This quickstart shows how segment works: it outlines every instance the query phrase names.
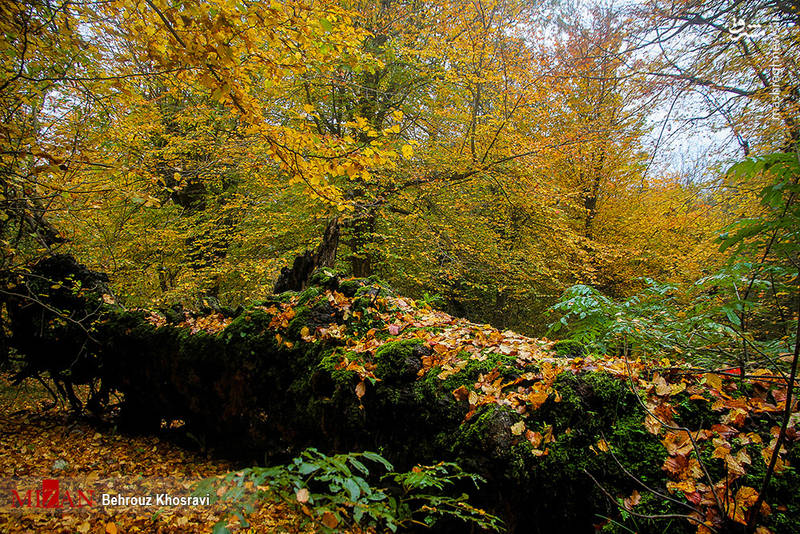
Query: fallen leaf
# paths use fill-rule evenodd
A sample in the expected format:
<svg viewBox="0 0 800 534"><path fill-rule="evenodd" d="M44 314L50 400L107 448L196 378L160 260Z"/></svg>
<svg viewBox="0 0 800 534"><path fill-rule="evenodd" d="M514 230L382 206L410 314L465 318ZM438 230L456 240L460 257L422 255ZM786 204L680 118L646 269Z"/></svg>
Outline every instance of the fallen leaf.
<svg viewBox="0 0 800 534"><path fill-rule="evenodd" d="M641 496L637 490L634 490L630 497L624 498L624 506L626 510L631 510L635 506L641 501Z"/></svg>
<svg viewBox="0 0 800 534"><path fill-rule="evenodd" d="M706 373L704 376L707 384L714 389L718 390L722 390L722 377L716 374L710 373Z"/></svg>
<svg viewBox="0 0 800 534"><path fill-rule="evenodd" d="M469 394L469 393L466 387L462 385L460 387L453 391L454 396L458 401L462 401L468 398Z"/></svg>
<svg viewBox="0 0 800 534"><path fill-rule="evenodd" d="M541 443L543 438L541 433L528 430L525 435L528 440L534 448L538 448Z"/></svg>

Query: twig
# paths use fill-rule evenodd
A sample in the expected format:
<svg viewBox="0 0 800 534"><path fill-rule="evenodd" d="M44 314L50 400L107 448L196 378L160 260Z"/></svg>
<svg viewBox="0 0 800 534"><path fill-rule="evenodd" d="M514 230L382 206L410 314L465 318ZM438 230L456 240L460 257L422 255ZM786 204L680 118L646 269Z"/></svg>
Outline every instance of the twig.
<svg viewBox="0 0 800 534"><path fill-rule="evenodd" d="M590 477L604 495L614 504L619 508L625 510L625 512L637 517L648 519L657 519L678 518L696 522L698 524L703 524L703 522L693 516L682 514L659 514L651 515L639 513L625 508L604 488L588 470L583 469L583 472ZM717 530L711 526L705 525L710 531L717 532Z"/></svg>
<svg viewBox="0 0 800 534"><path fill-rule="evenodd" d="M719 510L724 513L728 512L722 505L717 494L713 489L715 485L705 465L701 460L700 450L692 433L687 427L682 427L668 424L661 420L649 410L639 396L638 391L633 382L632 374L626 351L623 355L628 373L627 374L631 389L638 402L646 412L664 427L673 430L677 430L686 432L692 444L693 450L698 460L698 462L711 489L712 494Z"/></svg>
<svg viewBox="0 0 800 534"><path fill-rule="evenodd" d="M765 494L768 489L780 452L783 443L786 437L787 427L792 414L792 405L794 385L795 379L797 374L798 362L800 355L800 300L798 300L798 318L794 351L790 374L789 384L785 401L784 415L780 431L776 441L764 479L758 495L757 500L751 509L751 515L748 521L747 528L747 532L751 533L755 531L757 518L762 505L765 499Z"/></svg>

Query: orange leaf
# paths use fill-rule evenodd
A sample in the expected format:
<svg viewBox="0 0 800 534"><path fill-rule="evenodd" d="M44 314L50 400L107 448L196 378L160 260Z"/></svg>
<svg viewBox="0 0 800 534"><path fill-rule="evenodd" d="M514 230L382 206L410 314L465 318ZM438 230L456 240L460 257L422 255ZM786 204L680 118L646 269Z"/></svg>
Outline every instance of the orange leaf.
<svg viewBox="0 0 800 534"><path fill-rule="evenodd" d="M541 433L529 430L524 434L533 447L536 448L541 444L543 438Z"/></svg>
<svg viewBox="0 0 800 534"><path fill-rule="evenodd" d="M688 433L684 431L680 431L678 432L671 432L666 435L662 442L670 455L686 454L694 448Z"/></svg>
<svg viewBox="0 0 800 534"><path fill-rule="evenodd" d="M635 506L641 501L641 496L637 490L634 490L630 497L624 498L624 505L625 509L630 510Z"/></svg>
<svg viewBox="0 0 800 534"><path fill-rule="evenodd" d="M327 527L333 529L339 524L339 520L331 511L327 511L323 513L322 519L322 523Z"/></svg>

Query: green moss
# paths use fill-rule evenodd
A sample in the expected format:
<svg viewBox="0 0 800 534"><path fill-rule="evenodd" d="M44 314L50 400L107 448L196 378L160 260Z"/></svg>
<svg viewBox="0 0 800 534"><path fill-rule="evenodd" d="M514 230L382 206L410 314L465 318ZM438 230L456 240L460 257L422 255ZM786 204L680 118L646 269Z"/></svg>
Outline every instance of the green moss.
<svg viewBox="0 0 800 534"><path fill-rule="evenodd" d="M336 368L341 362L343 357L340 353L338 349L333 349L324 355L317 367L329 375L335 384L340 385L344 385L352 383L357 374L355 371L351 371ZM350 360L357 360L356 356L351 354Z"/></svg>
<svg viewBox="0 0 800 534"><path fill-rule="evenodd" d="M297 303L298 306L305 305L321 294L324 293L324 289L318 286L312 285L307 288L298 294Z"/></svg>
<svg viewBox="0 0 800 534"><path fill-rule="evenodd" d="M771 480L766 499L772 513L764 521L764 526L775 532L784 533L797 531L797 519L800 515L800 460L800 447L796 443L791 445L785 458L788 462L788 467L774 474ZM752 460L752 464L748 467L746 475L740 480L740 485L756 488L760 488L766 473L766 464L761 457L762 445L756 444L749 444L746 451Z"/></svg>
<svg viewBox="0 0 800 534"><path fill-rule="evenodd" d="M494 353L489 353L484 361L471 358L463 369L443 380L438 378L441 368L436 372L430 371L425 378L429 380L436 380L440 382L439 389L449 392L463 385L469 388L475 383L482 374L486 375L497 369L499 373L504 379L508 379L516 377L520 375L522 371L516 364L516 357ZM462 360L469 358L469 353L463 352L458 355Z"/></svg>
<svg viewBox="0 0 800 534"><path fill-rule="evenodd" d="M388 382L393 382L404 379L412 381L416 378L416 368L414 366L414 360L420 358L414 355L415 349L422 344L419 340L403 340L384 344L375 354L376 370L376 376L381 379Z"/></svg>
<svg viewBox="0 0 800 534"><path fill-rule="evenodd" d="M570 358L584 357L587 353L585 345L579 341L571 340L562 340L557 342L552 346L557 356L561 357Z"/></svg>
<svg viewBox="0 0 800 534"><path fill-rule="evenodd" d="M586 473L590 473L602 482L605 489L614 495L630 495L635 488L644 493L636 481L619 468L617 461L638 478L652 487L664 488L667 480L666 474L661 468L667 453L657 436L651 434L643 427L644 413L623 380L603 373L585 372L576 375L566 371L555 380L554 388L560 393L561 401L556 403L553 396L537 411L530 415L527 422L529 428L541 430L550 424L555 442L546 445L548 453L540 457L533 463L530 482L543 495L558 495L558 506L543 505L542 513L552 513L547 507L552 506L559 515L552 519L566 526L597 522L597 513L622 521L618 510L610 504ZM656 499L646 502L645 498L636 511L647 514L677 513L672 504ZM614 455L602 452L597 446L599 439L606 439ZM639 523L638 530L649 532L660 525L654 524L648 527ZM686 525L675 524L670 530L680 532ZM631 530L637 530L636 525L631 524Z"/></svg>
<svg viewBox="0 0 800 534"><path fill-rule="evenodd" d="M357 289L355 297L369 296L371 297L384 296L382 297L394 296L395 294L389 285L379 279L371 277L364 280L365 284Z"/></svg>
<svg viewBox="0 0 800 534"><path fill-rule="evenodd" d="M262 310L251 308L232 321L230 325L224 330L222 334L229 343L237 338L246 338L250 336L260 336L269 330L269 325L272 319L272 315Z"/></svg>
<svg viewBox="0 0 800 534"><path fill-rule="evenodd" d="M360 289L366 285L365 279L355 278L345 280L341 281L339 285L339 291L343 294L348 297L353 297L358 291Z"/></svg>
<svg viewBox="0 0 800 534"><path fill-rule="evenodd" d="M689 394L684 391L677 395L672 396L671 400L676 409L675 420L679 425L694 429L709 428L720 421L720 412L714 412L711 408L712 402L707 400L691 399Z"/></svg>
<svg viewBox="0 0 800 534"><path fill-rule="evenodd" d="M292 290L288 290L278 294L274 295L268 299L254 303L254 305L261 305L268 306L272 305L276 303L286 303L290 302L293 298L299 294L298 292Z"/></svg>
<svg viewBox="0 0 800 534"><path fill-rule="evenodd" d="M302 338L301 332L304 327L309 327L312 312L310 308L306 307L297 307L295 310L295 316L288 324L287 334L290 340L298 340Z"/></svg>
<svg viewBox="0 0 800 534"><path fill-rule="evenodd" d="M316 286L331 289L335 289L338 285L338 276L331 270L326 268L322 268L315 271L311 276L308 283L312 286Z"/></svg>
<svg viewBox="0 0 800 534"><path fill-rule="evenodd" d="M459 429L453 443L453 448L458 451L481 450L485 452L490 452L493 456L500 457L506 456L512 440L510 429L511 424L519 419L518 415L506 408L495 404L489 404L480 407L475 415ZM507 447L502 446L504 443Z"/></svg>

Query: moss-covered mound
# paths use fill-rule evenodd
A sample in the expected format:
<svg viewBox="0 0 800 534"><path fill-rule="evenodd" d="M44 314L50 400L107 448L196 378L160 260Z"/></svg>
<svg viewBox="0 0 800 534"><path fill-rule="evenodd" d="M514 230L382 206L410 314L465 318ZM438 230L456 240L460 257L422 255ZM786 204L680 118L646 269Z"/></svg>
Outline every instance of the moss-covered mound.
<svg viewBox="0 0 800 534"><path fill-rule="evenodd" d="M287 292L247 308L235 317L221 313L202 315L123 309L106 305L90 331L97 344L97 370L104 386L123 394L122 423L142 430L156 430L165 423L181 423L198 440L219 451L277 461L310 444L325 451L378 450L401 468L434 460L454 460L489 479L477 501L504 516L510 530L518 532L602 531L695 532L702 523L717 531L739 531L751 513L774 444L787 385L766 373L744 380L721 373L696 374L686 366L584 354L583 347L528 338L459 319L396 295L376 279L342 279L325 270L312 277L312 286L300 293ZM798 448L791 442L780 456L779 471L760 513L759 523L777 532L791 532L800 511L800 486L796 470ZM47 325L40 325L40 343L53 343ZM27 335L26 351L38 350ZM794 416L790 436L795 441Z"/></svg>

